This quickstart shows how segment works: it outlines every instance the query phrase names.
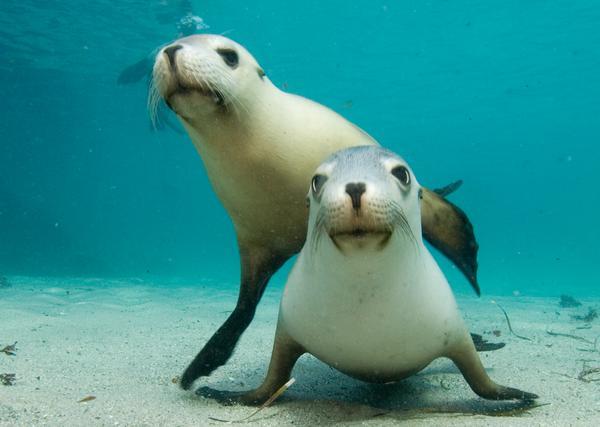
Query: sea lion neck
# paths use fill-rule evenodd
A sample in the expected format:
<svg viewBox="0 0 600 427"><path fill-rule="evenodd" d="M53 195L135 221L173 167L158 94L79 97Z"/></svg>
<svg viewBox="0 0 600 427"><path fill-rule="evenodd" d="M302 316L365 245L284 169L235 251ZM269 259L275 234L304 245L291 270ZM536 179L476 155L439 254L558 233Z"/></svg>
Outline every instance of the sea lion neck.
<svg viewBox="0 0 600 427"><path fill-rule="evenodd" d="M271 123L273 114L271 108L277 108L277 98L268 96L269 90L256 93L253 99L228 105L226 109L216 111L195 117L180 117L181 121L201 156L207 155L213 156L231 156L230 150L243 150L254 148L255 142L249 147L247 143L253 135L264 134L265 123ZM264 137L257 140L264 140Z"/></svg>

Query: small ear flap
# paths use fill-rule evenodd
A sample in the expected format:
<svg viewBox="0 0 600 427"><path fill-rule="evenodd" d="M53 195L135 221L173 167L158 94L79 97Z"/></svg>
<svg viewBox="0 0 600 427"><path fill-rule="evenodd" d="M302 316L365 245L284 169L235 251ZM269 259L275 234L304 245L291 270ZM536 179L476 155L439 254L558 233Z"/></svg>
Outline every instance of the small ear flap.
<svg viewBox="0 0 600 427"><path fill-rule="evenodd" d="M477 254L479 246L476 241L472 225L465 213L458 207L434 192L422 187L421 215L422 225L422 233L426 240L439 250L459 268L469 281L478 296L480 295L480 289L477 280ZM442 191L443 194L450 194L456 187L449 191Z"/></svg>

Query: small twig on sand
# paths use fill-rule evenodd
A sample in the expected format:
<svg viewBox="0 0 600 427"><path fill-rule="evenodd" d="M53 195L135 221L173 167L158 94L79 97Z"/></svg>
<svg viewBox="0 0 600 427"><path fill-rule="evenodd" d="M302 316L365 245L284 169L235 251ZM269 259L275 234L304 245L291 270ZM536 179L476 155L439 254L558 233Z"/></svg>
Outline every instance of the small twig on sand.
<svg viewBox="0 0 600 427"><path fill-rule="evenodd" d="M246 417L238 420L227 420L211 417L208 418L215 421L229 423L241 423L246 421L253 417L261 411L272 404L277 398L281 395L295 382L295 378L292 378L282 386L266 401L257 409L252 413Z"/></svg>
<svg viewBox="0 0 600 427"><path fill-rule="evenodd" d="M582 370L579 374L577 378L581 381L589 383L590 382L595 382L600 381L600 377L594 377L590 378L590 376L592 376L595 374L600 374L600 367L595 367L597 368L590 368Z"/></svg>
<svg viewBox="0 0 600 427"><path fill-rule="evenodd" d="M576 335L564 333L554 332L550 330L546 330L547 334L551 335L552 336L558 336L571 338L580 341L584 342L588 344L594 345L594 342L591 341L583 337L578 336Z"/></svg>
<svg viewBox="0 0 600 427"><path fill-rule="evenodd" d="M445 417L451 417L456 418L470 416L510 417L518 417L530 413L529 411L533 409L549 405L549 403L532 404L531 402L525 402L515 406L481 411L461 412L454 412L443 409L426 407L422 408L407 410L401 412L399 417L393 417L404 421L429 418L428 415L442 415Z"/></svg>
<svg viewBox="0 0 600 427"><path fill-rule="evenodd" d="M516 334L512 328L511 323L509 317L507 313L496 301L492 300L492 303L497 305L498 307L503 313L506 319L509 330L511 334L518 338L529 341L533 341L530 338Z"/></svg>

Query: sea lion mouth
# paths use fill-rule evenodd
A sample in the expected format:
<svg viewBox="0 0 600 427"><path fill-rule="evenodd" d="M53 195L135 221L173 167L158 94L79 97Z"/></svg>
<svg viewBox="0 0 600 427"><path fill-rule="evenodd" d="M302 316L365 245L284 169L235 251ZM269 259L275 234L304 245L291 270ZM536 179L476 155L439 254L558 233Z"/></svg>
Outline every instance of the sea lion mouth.
<svg viewBox="0 0 600 427"><path fill-rule="evenodd" d="M175 95L184 96L192 94L198 94L204 97L211 98L214 103L218 106L224 106L225 102L223 94L218 91L199 85L188 85L181 82L178 78L172 87L163 97L169 108L173 109L172 104L172 100Z"/></svg>
<svg viewBox="0 0 600 427"><path fill-rule="evenodd" d="M389 241L393 233L393 230L387 229L370 229L362 227L355 227L351 229L341 230L331 230L327 233L334 244L341 250L341 245L355 244L360 247L364 244L371 242L376 243L378 248L381 249L385 247Z"/></svg>

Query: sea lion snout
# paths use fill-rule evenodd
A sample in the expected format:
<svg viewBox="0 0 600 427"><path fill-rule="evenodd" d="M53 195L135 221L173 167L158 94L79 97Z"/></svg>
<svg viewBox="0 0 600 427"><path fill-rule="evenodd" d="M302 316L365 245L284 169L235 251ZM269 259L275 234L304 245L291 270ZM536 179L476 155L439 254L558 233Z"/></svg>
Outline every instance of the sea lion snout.
<svg viewBox="0 0 600 427"><path fill-rule="evenodd" d="M374 183L352 179L350 182L341 182L329 193L321 206L325 229L329 236L338 247L343 246L362 248L374 246L366 243L374 243L377 249L382 249L388 241L394 229L394 222L387 207L387 202Z"/></svg>
<svg viewBox="0 0 600 427"><path fill-rule="evenodd" d="M356 210L361 209L361 200L362 196L366 191L366 184L362 182L354 183L355 182L346 184L345 189L346 193L350 196L352 203L352 207Z"/></svg>
<svg viewBox="0 0 600 427"><path fill-rule="evenodd" d="M176 70L177 67L176 58L175 56L177 51L183 48L183 46L179 44L175 44L167 47L163 49L163 54L166 56L170 66L172 70Z"/></svg>

